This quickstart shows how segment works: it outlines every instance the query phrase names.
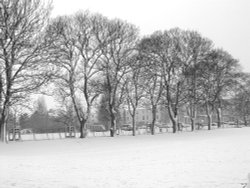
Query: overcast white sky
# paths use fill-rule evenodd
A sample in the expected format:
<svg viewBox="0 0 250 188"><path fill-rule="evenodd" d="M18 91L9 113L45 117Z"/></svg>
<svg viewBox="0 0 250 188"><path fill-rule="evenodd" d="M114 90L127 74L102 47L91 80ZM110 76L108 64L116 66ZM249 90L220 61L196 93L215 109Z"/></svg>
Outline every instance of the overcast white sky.
<svg viewBox="0 0 250 188"><path fill-rule="evenodd" d="M234 58L239 59L244 71L250 72L250 0L143 0L64 0L53 0L54 10L53 8L52 16L71 14L79 10L84 10L88 9L91 12L98 12L110 18L120 18L136 25L140 28L141 35L145 35L150 34L157 30L166 30L175 27L179 27L183 29L190 29L199 31L204 36L209 38L214 41L216 47L220 47L232 54Z"/></svg>

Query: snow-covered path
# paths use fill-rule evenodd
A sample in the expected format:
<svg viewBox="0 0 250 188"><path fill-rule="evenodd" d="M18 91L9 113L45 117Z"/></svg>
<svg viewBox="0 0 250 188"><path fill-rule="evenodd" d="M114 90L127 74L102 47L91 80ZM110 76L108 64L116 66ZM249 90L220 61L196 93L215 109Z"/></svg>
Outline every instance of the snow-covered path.
<svg viewBox="0 0 250 188"><path fill-rule="evenodd" d="M243 187L242 183L247 183L247 175L250 171L250 128L241 128L237 129L225 129L208 131L188 132L179 133L175 135L169 133L152 136L146 135L134 137L130 136L123 136L112 138L106 137L88 138L83 140L77 139L51 140L43 141L31 141L11 143L6 145L0 143L0 188L7 188L85 188L188 188L239 188Z"/></svg>

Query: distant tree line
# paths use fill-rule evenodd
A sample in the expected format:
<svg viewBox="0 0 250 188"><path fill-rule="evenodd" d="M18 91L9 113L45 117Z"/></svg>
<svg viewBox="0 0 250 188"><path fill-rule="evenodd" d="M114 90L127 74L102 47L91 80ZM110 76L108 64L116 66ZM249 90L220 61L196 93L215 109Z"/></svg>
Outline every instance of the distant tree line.
<svg viewBox="0 0 250 188"><path fill-rule="evenodd" d="M222 49L215 48L213 42L196 31L184 30L177 28L155 32L149 36L141 37L137 27L125 21L117 19L110 19L99 14L93 14L89 12L79 12L70 16L60 16L50 19L51 3L45 3L41 0L5 0L0 2L0 114L1 140L5 141L6 127L10 108L24 105L26 100L33 94L39 92L40 87L49 85L53 90L52 94L64 105L67 112L74 114L80 127L81 138L85 137L87 127L86 125L93 107L100 97L104 96L106 103L105 112L111 137L115 136L120 106L126 106L133 119L133 136L136 129L135 117L138 106L149 105L152 112L151 134L154 134L154 127L156 119L156 109L160 106L167 108L172 124L174 134L178 129L178 113L181 108L185 108L190 119L192 130L195 129L198 108L204 108L208 119L208 129L211 129L211 115L214 110L218 117L218 127L221 127L221 116L225 103L229 98L232 106L239 117L243 118L246 124L249 113L249 75L241 72L238 60L234 59L229 53Z"/></svg>
<svg viewBox="0 0 250 188"><path fill-rule="evenodd" d="M39 97L37 101L35 101L35 104L31 114L24 112L23 113L15 111L14 109L11 109L9 113L9 117L7 123L7 128L9 129L20 126L23 130L27 129L27 132L36 133L44 133L61 132L65 132L65 126L68 122L68 118L63 114L59 111L53 110L48 110L47 107L45 100L43 97ZM17 116L18 112L20 115ZM69 123L72 124L72 122Z"/></svg>

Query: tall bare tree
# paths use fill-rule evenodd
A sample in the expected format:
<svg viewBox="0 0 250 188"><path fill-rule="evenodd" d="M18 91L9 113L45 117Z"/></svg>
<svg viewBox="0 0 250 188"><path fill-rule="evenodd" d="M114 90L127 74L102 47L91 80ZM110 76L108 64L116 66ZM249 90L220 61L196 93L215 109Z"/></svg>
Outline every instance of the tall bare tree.
<svg viewBox="0 0 250 188"><path fill-rule="evenodd" d="M208 39L201 36L198 32L194 31L184 31L181 41L182 41L182 58L181 58L185 68L184 73L185 78L187 87L186 93L187 97L187 106L186 104L187 113L190 119L191 123L191 130L193 131L195 128L197 112L197 108L200 98L200 90L198 86L198 82L200 74L202 74L202 70L198 70L203 68L198 65L206 58L208 52L209 54L213 46L212 42Z"/></svg>
<svg viewBox="0 0 250 188"><path fill-rule="evenodd" d="M5 142L6 123L10 106L17 102L21 102L27 96L46 82L48 78L48 70L47 61L48 57L46 51L48 43L44 39L44 27L46 24L51 8L50 4L46 4L41 0L5 0L0 2L0 60L1 86L0 91L1 99L0 103L1 115L0 121L1 133L1 140Z"/></svg>
<svg viewBox="0 0 250 188"><path fill-rule="evenodd" d="M143 71L146 88L146 98L148 102L146 102L150 105L152 116L152 121L150 125L151 133L153 135L155 130L156 114L163 97L164 84L162 68L161 66L162 58L161 60L162 49L160 45L162 44L161 32L157 32L150 36L151 37L146 37L142 39L139 45L139 52L142 57L143 67Z"/></svg>
<svg viewBox="0 0 250 188"><path fill-rule="evenodd" d="M104 31L101 33L96 33L101 50L102 56L101 55L102 63L100 69L105 80L105 88L108 99L108 105L110 117L111 124L111 128L110 133L111 137L115 136L116 128L116 114L118 114L117 110L122 102L125 92L125 83L124 76L129 72L128 65L128 61L130 57L134 54L136 41L138 36L138 31L136 27L123 21L119 20L106 20L99 24L96 29Z"/></svg>
<svg viewBox="0 0 250 188"><path fill-rule="evenodd" d="M208 123L208 129L211 130L212 116L213 110L217 110L218 127L222 126L221 125L221 111L222 107L221 105L223 94L227 93L230 89L229 88L233 86L235 82L234 77L237 76L237 72L238 62L230 55L226 51L214 49L208 54L204 61L200 63L200 72L201 70L200 79L198 84L201 89L201 95L202 103L206 110L207 117Z"/></svg>
<svg viewBox="0 0 250 188"><path fill-rule="evenodd" d="M136 55L131 58L129 68L130 66L131 71L127 74L126 79L127 80L126 85L126 95L127 101L128 111L132 118L133 136L137 135L136 134L136 124L135 119L136 121L136 115L137 109L140 104L140 102L145 95L146 86L144 78L146 78L142 75L146 72L143 72L143 66L142 59L137 55Z"/></svg>
<svg viewBox="0 0 250 188"><path fill-rule="evenodd" d="M221 49L216 49L211 52L211 63L215 65L213 72L215 76L214 91L215 89L214 96L214 106L216 111L217 117L217 123L219 129L221 126L222 109L223 97L227 97L227 94L236 83L237 85L237 79L239 76L239 65L237 60L232 57L229 53Z"/></svg>
<svg viewBox="0 0 250 188"><path fill-rule="evenodd" d="M185 83L185 79L184 74L185 68L181 58L182 49L181 46L181 39L182 31L179 29L173 29L168 31L162 32L157 32L152 35L148 38L143 39L141 45L142 53L146 56L153 67L150 67L151 70L155 70L153 74L157 76L161 80L163 89L162 96L164 96L164 100L162 100L164 104L168 110L170 119L171 119L173 126L173 130L174 134L177 130L178 120L178 110L182 104L185 97L184 92L186 86Z"/></svg>
<svg viewBox="0 0 250 188"><path fill-rule="evenodd" d="M66 97L64 98L70 97L77 117L80 125L80 138L84 138L86 135L86 123L89 117L93 103L100 93L100 83L96 77L98 72L97 65L100 64L100 48L95 35L95 23L98 16L91 15L87 12L83 13L80 12L75 15L69 17L58 17L51 23L47 30L48 35L53 42L53 47L51 50L52 56L56 56L52 61L60 71L55 75L57 79L56 84L60 95Z"/></svg>
<svg viewBox="0 0 250 188"><path fill-rule="evenodd" d="M155 133L155 126L156 120L157 110L160 104L163 92L163 82L162 77L160 77L156 74L149 74L147 78L147 82L145 83L149 86L146 89L146 96L149 102L151 110L152 116L152 120L150 126L150 130L152 135L156 134Z"/></svg>

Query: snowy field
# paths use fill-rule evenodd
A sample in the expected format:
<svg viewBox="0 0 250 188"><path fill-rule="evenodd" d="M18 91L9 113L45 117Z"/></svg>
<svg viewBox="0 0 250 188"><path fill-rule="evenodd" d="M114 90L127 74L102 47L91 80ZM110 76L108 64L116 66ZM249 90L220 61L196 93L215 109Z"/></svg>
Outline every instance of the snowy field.
<svg viewBox="0 0 250 188"><path fill-rule="evenodd" d="M83 140L77 139L70 139L12 142L8 144L0 144L0 188L96 188L207 188L243 188L247 182L247 175L250 171L250 128L232 128L230 129L224 129L208 131L186 132L178 133L174 135L170 133L160 134L154 136L146 135L141 135L136 137L128 136L121 136L113 138L107 137L91 137Z"/></svg>

